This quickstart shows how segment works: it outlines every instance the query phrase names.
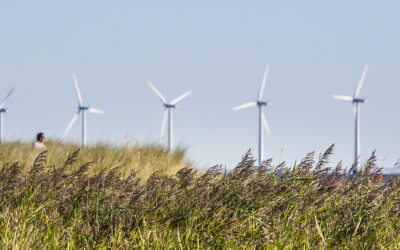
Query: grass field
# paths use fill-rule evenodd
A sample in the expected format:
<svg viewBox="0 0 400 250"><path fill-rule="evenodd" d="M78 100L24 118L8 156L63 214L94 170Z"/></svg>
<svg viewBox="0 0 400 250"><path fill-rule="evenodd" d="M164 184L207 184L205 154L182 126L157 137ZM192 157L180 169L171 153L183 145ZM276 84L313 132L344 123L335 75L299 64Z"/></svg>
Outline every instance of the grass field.
<svg viewBox="0 0 400 250"><path fill-rule="evenodd" d="M64 170L69 171L74 171L80 166L86 163L91 163L88 171L89 175L95 174L112 169L114 169L124 177L135 171L137 176L143 179L147 179L150 175L156 171L164 175L173 175L181 168L190 166L192 164L185 159L185 151L178 149L173 154L169 154L167 149L159 146L151 145L117 146L102 144L98 144L89 147L81 148L79 144L68 143L68 144L53 140L45 142L47 146L46 161L46 167L56 167L63 166L69 155L79 150L79 156L76 160L77 162ZM28 169L33 163L37 156L42 151L32 150L31 143L17 142L6 143L0 144L0 166L9 163L18 161L20 165L24 166L24 169Z"/></svg>
<svg viewBox="0 0 400 250"><path fill-rule="evenodd" d="M325 167L332 152L333 146L316 159L311 152L297 166L272 166L270 161L265 161L261 167L255 167L251 156L248 152L234 170L224 174L221 166L212 167L206 173L197 173L185 160L183 151L170 155L164 149L153 147L114 148L102 145L86 148L78 152L76 146L54 142L49 145L49 152L33 156L29 145L18 143L2 144L0 157L3 167L0 172L1 211L0 226L0 248L112 248L171 248L175 249L234 248L314 248L341 248L358 249L387 248L398 249L400 245L400 190L397 178L382 184L376 175L370 173L375 160L374 154L364 165L365 169L352 179L345 178L339 164L334 170ZM149 176L149 171L160 171Z"/></svg>

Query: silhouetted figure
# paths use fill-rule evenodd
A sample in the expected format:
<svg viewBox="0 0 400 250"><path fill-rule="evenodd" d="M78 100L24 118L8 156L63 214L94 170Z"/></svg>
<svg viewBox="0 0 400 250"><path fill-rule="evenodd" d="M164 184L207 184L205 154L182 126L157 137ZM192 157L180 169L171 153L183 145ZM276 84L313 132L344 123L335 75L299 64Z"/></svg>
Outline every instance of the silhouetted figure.
<svg viewBox="0 0 400 250"><path fill-rule="evenodd" d="M33 143L32 148L34 149L38 149L45 150L46 148L45 143L44 145L45 139L44 133L41 132L37 134L36 138L36 142Z"/></svg>

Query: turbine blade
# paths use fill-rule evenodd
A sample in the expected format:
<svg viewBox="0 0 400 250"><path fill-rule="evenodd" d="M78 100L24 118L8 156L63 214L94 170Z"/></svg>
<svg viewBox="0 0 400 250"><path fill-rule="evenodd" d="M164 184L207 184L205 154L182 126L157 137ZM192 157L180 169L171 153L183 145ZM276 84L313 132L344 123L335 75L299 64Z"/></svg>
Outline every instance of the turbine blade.
<svg viewBox="0 0 400 250"><path fill-rule="evenodd" d="M356 103L353 103L353 112L355 119L357 115L357 107Z"/></svg>
<svg viewBox="0 0 400 250"><path fill-rule="evenodd" d="M152 89L155 93L160 99L164 104L167 104L167 100L165 98L155 87L149 80L148 83L148 84Z"/></svg>
<svg viewBox="0 0 400 250"><path fill-rule="evenodd" d="M192 93L192 90L191 90L189 91L188 91L180 96L171 101L170 105L171 103L171 105L175 105L177 104Z"/></svg>
<svg viewBox="0 0 400 250"><path fill-rule="evenodd" d="M64 137L66 136L72 127L73 125L76 121L77 120L80 113L80 109L73 117L67 128L64 133L63 136Z"/></svg>
<svg viewBox="0 0 400 250"><path fill-rule="evenodd" d="M347 101L351 101L351 103L354 99L353 97L340 95L333 95L332 97L335 99Z"/></svg>
<svg viewBox="0 0 400 250"><path fill-rule="evenodd" d="M258 105L257 104L257 102L251 102L237 106L233 108L233 111L235 111L247 108L254 106Z"/></svg>
<svg viewBox="0 0 400 250"><path fill-rule="evenodd" d="M270 133L270 128L267 121L264 112L262 115L262 122L267 133L270 134L271 132Z"/></svg>
<svg viewBox="0 0 400 250"><path fill-rule="evenodd" d="M77 79L75 74L73 72L73 79L76 92L79 104L81 107L83 104L83 102L79 87Z"/></svg>
<svg viewBox="0 0 400 250"><path fill-rule="evenodd" d="M91 113L104 114L105 114L105 112L101 110L94 108L90 108L87 110Z"/></svg>
<svg viewBox="0 0 400 250"><path fill-rule="evenodd" d="M262 82L259 93L258 98L259 102L260 101L263 95L267 79L269 71L269 65L267 65L265 70Z"/></svg>
<svg viewBox="0 0 400 250"><path fill-rule="evenodd" d="M8 99L11 95L13 92L15 88L14 86L3 100L0 105L0 108L4 108L3 107Z"/></svg>
<svg viewBox="0 0 400 250"><path fill-rule="evenodd" d="M357 98L361 90L363 83L365 79L366 74L368 70L368 65L366 65L364 69L360 80L358 84L357 88L355 92L354 97Z"/></svg>
<svg viewBox="0 0 400 250"><path fill-rule="evenodd" d="M159 141L162 142L162 141L164 137L166 125L168 116L168 109L165 109L162 123L161 132Z"/></svg>

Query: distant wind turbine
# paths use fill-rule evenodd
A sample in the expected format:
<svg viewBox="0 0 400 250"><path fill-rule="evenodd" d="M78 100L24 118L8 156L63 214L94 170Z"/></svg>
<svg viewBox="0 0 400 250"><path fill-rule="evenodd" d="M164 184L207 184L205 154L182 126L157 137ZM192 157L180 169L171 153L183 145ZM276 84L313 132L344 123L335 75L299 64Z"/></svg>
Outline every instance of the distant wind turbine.
<svg viewBox="0 0 400 250"><path fill-rule="evenodd" d="M15 88L13 87L7 95L3 100L0 105L0 140L3 140L4 138L4 119L3 115L8 112L8 109L4 107L6 103L6 102L13 92Z"/></svg>
<svg viewBox="0 0 400 250"><path fill-rule="evenodd" d="M188 91L174 99L170 102L168 102L165 98L155 87L149 80L148 84L162 102L165 108L162 124L160 139L161 142L164 137L165 129L167 121L168 119L168 148L171 152L173 148L173 109L177 107L177 104L181 102L181 101L192 93L192 90Z"/></svg>
<svg viewBox="0 0 400 250"><path fill-rule="evenodd" d="M368 65L366 65L364 69L360 80L353 96L333 95L333 98L336 99L341 100L348 101L353 103L353 109L355 121L355 146L354 163L356 167L355 171L358 171L360 158L360 108L359 104L361 103L365 103L367 100L364 98L359 98L359 94L361 90L364 80L368 70Z"/></svg>
<svg viewBox="0 0 400 250"><path fill-rule="evenodd" d="M263 134L264 128L269 135L270 133L270 129L264 113L263 112L263 107L269 105L269 102L263 101L262 102L262 97L264 92L265 86L266 83L269 70L269 66L268 64L265 70L262 82L258 96L256 101L251 102L243 104L233 108L234 112L235 111L248 108L254 106L258 106L259 110L259 143L258 162L260 166L261 166L264 156L264 145Z"/></svg>
<svg viewBox="0 0 400 250"><path fill-rule="evenodd" d="M77 97L79 106L78 105L78 110L76 114L73 117L66 130L65 131L63 136L65 137L68 133L78 118L79 114L82 113L82 144L84 147L87 143L87 134L86 113L87 111L91 113L104 114L104 111L84 105L83 102L78 84L77 78L76 77L74 73L73 75L73 79Z"/></svg>

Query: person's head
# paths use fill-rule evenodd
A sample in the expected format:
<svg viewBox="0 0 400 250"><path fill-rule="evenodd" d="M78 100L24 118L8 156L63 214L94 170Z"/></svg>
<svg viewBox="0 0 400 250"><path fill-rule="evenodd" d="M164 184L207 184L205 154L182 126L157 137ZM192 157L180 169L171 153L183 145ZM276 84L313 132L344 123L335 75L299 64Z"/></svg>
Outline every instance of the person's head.
<svg viewBox="0 0 400 250"><path fill-rule="evenodd" d="M44 133L40 132L41 133L38 133L36 137L37 141L42 142L46 141L45 140L45 138Z"/></svg>

